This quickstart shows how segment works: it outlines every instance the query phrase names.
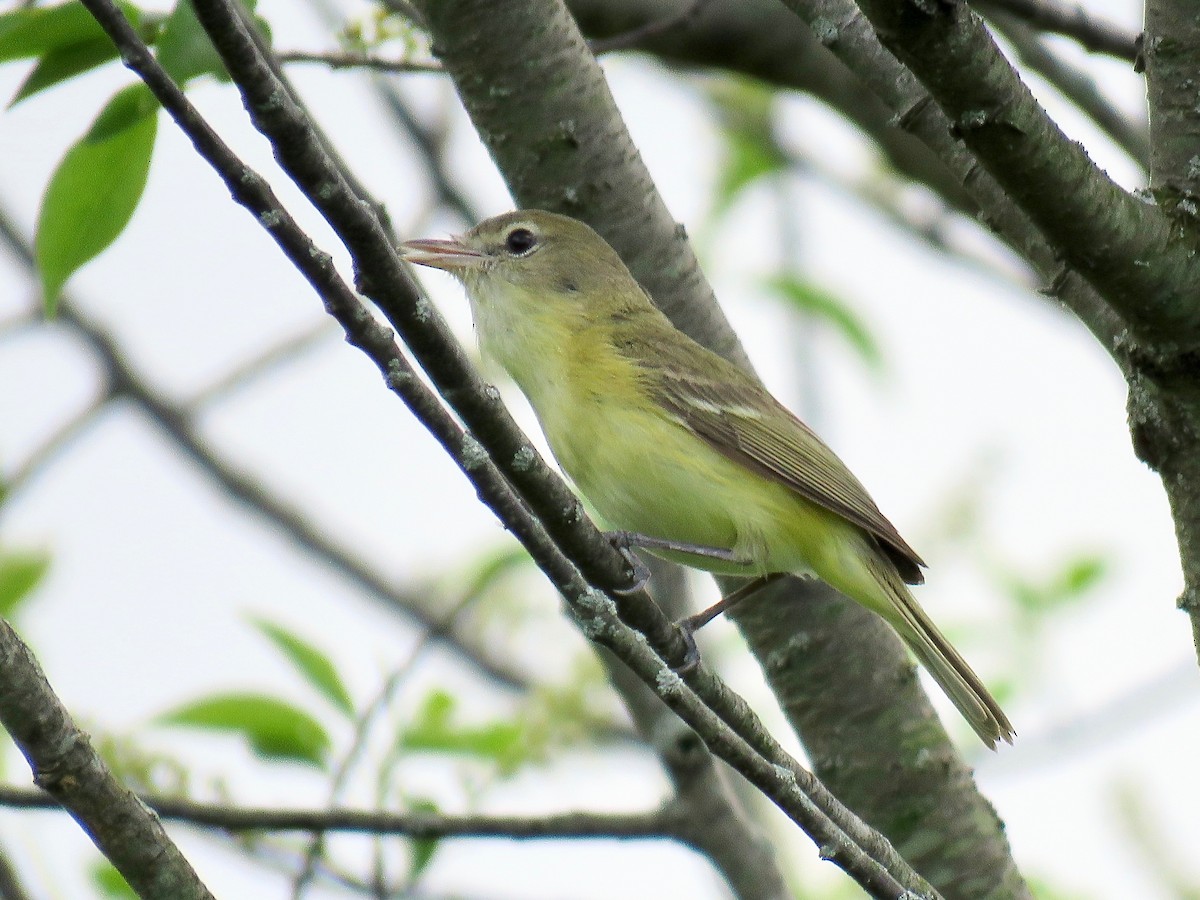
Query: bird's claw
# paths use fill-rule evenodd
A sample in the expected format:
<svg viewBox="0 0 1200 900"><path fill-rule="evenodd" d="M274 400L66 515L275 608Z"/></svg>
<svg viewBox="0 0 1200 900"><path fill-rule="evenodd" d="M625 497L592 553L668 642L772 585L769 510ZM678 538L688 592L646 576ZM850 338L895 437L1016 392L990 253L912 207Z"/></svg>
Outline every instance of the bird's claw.
<svg viewBox="0 0 1200 900"><path fill-rule="evenodd" d="M682 661L677 665L671 667L677 675L686 675L697 668L701 660L700 652L694 636L695 629L690 617L679 620L675 625L685 645L685 652Z"/></svg>
<svg viewBox="0 0 1200 900"><path fill-rule="evenodd" d="M642 590L650 580L651 574L650 570L642 560L631 550L631 533L623 531L606 532L605 535L613 546L621 555L629 567L633 583L630 587L614 589L614 592L624 596L634 594Z"/></svg>

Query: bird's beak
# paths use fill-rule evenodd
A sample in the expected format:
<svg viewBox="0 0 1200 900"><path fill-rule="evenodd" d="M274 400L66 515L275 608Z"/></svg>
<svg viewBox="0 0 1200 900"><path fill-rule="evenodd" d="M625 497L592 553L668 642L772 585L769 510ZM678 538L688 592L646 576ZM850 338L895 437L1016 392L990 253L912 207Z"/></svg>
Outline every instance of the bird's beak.
<svg viewBox="0 0 1200 900"><path fill-rule="evenodd" d="M438 268L452 272L481 267L486 260L484 254L468 247L459 236L449 240L423 239L408 241L401 244L403 258L410 263Z"/></svg>

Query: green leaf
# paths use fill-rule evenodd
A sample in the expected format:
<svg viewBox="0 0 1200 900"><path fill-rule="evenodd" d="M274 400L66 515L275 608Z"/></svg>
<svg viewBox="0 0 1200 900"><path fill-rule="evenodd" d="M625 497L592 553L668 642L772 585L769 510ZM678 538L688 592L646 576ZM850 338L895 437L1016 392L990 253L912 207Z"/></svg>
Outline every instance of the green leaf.
<svg viewBox="0 0 1200 900"><path fill-rule="evenodd" d="M156 42L156 54L159 62L179 85L183 85L197 77L209 74L226 83L230 80L224 64L196 16L191 0L178 0L167 18ZM270 26L261 16L254 15L254 21L260 32L269 43L271 37ZM253 13L256 3L251 0L244 5Z"/></svg>
<svg viewBox="0 0 1200 900"><path fill-rule="evenodd" d="M1065 599L1073 599L1081 596L1095 586L1107 576L1109 569L1107 559L1094 555L1082 555L1068 562L1057 576L1054 590Z"/></svg>
<svg viewBox="0 0 1200 900"><path fill-rule="evenodd" d="M0 616L11 619L21 604L30 595L46 574L50 564L50 558L46 553L32 552L14 552L0 555Z"/></svg>
<svg viewBox="0 0 1200 900"><path fill-rule="evenodd" d="M229 693L208 697L164 714L156 719L160 724L189 726L214 731L237 733L246 738L256 753L266 758L303 762L323 768L331 741L322 726L304 711L281 699L254 693Z"/></svg>
<svg viewBox="0 0 1200 900"><path fill-rule="evenodd" d="M104 31L83 5L77 2L68 2L52 7L27 7L0 15L0 62L40 56L68 46L108 39ZM138 15L135 8L121 4L126 14Z"/></svg>
<svg viewBox="0 0 1200 900"><path fill-rule="evenodd" d="M97 117L86 135L67 152L51 179L41 205L35 246L48 316L53 314L61 287L74 272L109 246L130 221L146 184L157 128L157 103L146 87L138 83L116 94Z"/></svg>
<svg viewBox="0 0 1200 900"><path fill-rule="evenodd" d="M109 861L102 859L92 867L92 879L96 886L99 896L116 900L137 900L138 896L121 874Z"/></svg>
<svg viewBox="0 0 1200 900"><path fill-rule="evenodd" d="M440 845L439 839L433 838L416 838L410 840L410 853L409 884L415 883L420 876L432 861ZM438 805L430 799L422 798L409 798L407 804L409 811L421 813L436 814L440 812Z"/></svg>
<svg viewBox="0 0 1200 900"><path fill-rule="evenodd" d="M452 721L456 700L447 692L435 690L428 695L413 721L400 735L397 746L408 751L449 753L476 757L495 762L503 773L511 773L530 758L523 727L517 722L498 721L481 726L458 726Z"/></svg>
<svg viewBox="0 0 1200 900"><path fill-rule="evenodd" d="M313 687L349 718L355 715L354 703L345 685L329 657L313 645L279 625L263 619L253 619L253 623L289 660Z"/></svg>
<svg viewBox="0 0 1200 900"><path fill-rule="evenodd" d="M879 346L866 323L841 299L807 280L791 274L784 274L769 279L766 283L767 288L780 296L796 309L833 327L852 347L869 367L877 373L883 370L883 357Z"/></svg>
<svg viewBox="0 0 1200 900"><path fill-rule="evenodd" d="M491 589L498 581L511 572L523 567L532 566L532 560L525 548L519 544L505 544L493 552L486 553L473 566L467 577L467 585L463 593L464 600L470 601L481 596Z"/></svg>
<svg viewBox="0 0 1200 900"><path fill-rule="evenodd" d="M1012 595L1021 609L1028 613L1040 615L1055 611L1081 599L1108 575L1109 567L1105 558L1092 554L1083 554L1068 560L1053 576L1041 583L1034 582L1016 575L1005 575L1004 579Z"/></svg>
<svg viewBox="0 0 1200 900"><path fill-rule="evenodd" d="M105 35L100 40L84 41L59 47L46 52L23 82L9 105L11 107L37 93L84 72L88 71L118 57L116 48Z"/></svg>
<svg viewBox="0 0 1200 900"><path fill-rule="evenodd" d="M194 8L190 0L179 0L166 21L156 44L156 54L159 62L179 85L183 85L191 79L206 74L211 74L222 80L227 80L228 76L222 61L195 15Z"/></svg>
<svg viewBox="0 0 1200 900"><path fill-rule="evenodd" d="M716 82L709 89L709 98L716 111L724 143L724 153L716 184L714 203L714 217L726 211L745 188L759 179L784 170L788 164L788 158L774 137L773 118L774 92L754 82L730 78Z"/></svg>

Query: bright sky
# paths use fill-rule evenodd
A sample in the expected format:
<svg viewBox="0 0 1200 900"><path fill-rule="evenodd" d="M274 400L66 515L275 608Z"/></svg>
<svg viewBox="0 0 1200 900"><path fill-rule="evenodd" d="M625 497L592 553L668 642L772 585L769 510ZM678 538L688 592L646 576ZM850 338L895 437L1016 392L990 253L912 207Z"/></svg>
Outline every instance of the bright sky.
<svg viewBox="0 0 1200 900"><path fill-rule="evenodd" d="M1009 710L1020 736L1015 747L976 761L981 788L996 803L1025 872L1090 897L1167 898L1122 824L1120 790L1135 795L1153 829L1147 836L1200 881L1190 850L1200 838L1191 800L1200 792L1200 691L1187 620L1173 606L1182 581L1162 487L1131 452L1120 375L1084 330L1044 299L961 264L949 264L854 201L809 179L788 185L798 218L796 250L812 277L860 312L883 346L886 374L874 378L837 337L821 329L802 342L808 358L797 361L797 324L754 286L777 263L776 191L751 190L706 247L705 265L742 340L769 385L798 409L797 373L814 378L821 404L811 418L932 566L920 599L983 673L1029 679ZM0 513L0 544L52 552L54 571L19 624L64 701L95 732L134 731L163 710L215 689L268 689L309 703L286 666L245 620L252 613L273 617L327 647L361 702L405 656L414 636L215 491L128 406L112 407L66 454ZM202 424L210 441L398 581L416 584L503 540L503 533L450 463L382 386L372 367L333 332L313 350L216 406ZM117 334L139 370L171 396L182 399L272 343L322 321L320 304L164 117L147 197L126 235L69 285L80 304ZM450 846L433 865L430 887L514 898L721 897L723 889L685 851L654 844L547 845L474 842ZM610 59L604 64L627 122L674 216L701 234L720 151L695 92L638 59ZM7 473L96 392L96 364L58 328L46 326L0 341L0 458ZM113 69L0 114L0 197L31 231L40 193L62 152L127 75ZM403 231L425 201L412 153L377 125L381 116L354 77L298 68L293 74L330 134ZM662 794L664 780L642 756L574 756L485 795L489 811L647 808ZM153 728L144 740L194 764L199 784L223 777L246 803L322 804L326 790L312 774L256 764L236 742ZM1096 591L1032 635L1013 636L991 566L1046 580L1067 557L1100 553L1111 571ZM88 858L87 841L64 816L0 811L0 841L57 897L81 891L62 853ZM813 102L788 102L787 140L848 177L864 172L871 159L852 132ZM545 615L520 640L543 671L564 676L580 645L541 582L530 577L527 586ZM262 873L193 833L175 829L218 895L265 897ZM487 215L511 205L470 128L454 117L453 167ZM272 172L266 144L248 128L233 90L208 84L192 97L251 164ZM725 624L708 636L734 684L782 729L755 666ZM323 48L320 31L286 3L262 3L280 48ZM1060 121L1119 182L1136 187L1136 170L1083 123ZM982 503L978 528L967 542L942 538L947 507L972 490ZM404 771L409 792L461 802L462 790L445 772L417 765ZM1133 113L1140 103L1140 82L1123 65L1096 65L1100 84ZM470 341L465 302L447 277L422 275L437 304ZM0 264L0 317L28 306L34 290L8 262ZM430 686L475 684L440 658L417 669L412 703ZM422 109L437 108L448 90L434 77L411 77L404 88ZM792 850L808 880L823 868L800 837ZM954 234L1002 267L1004 258L961 226ZM464 699L466 714L495 715L493 696ZM23 70L0 67L0 96L10 96ZM9 779L25 783L21 760L9 754ZM1107 12L1136 28L1131 3ZM422 236L438 236L456 223L424 223ZM534 428L522 399L509 392L523 422ZM313 222L316 241L332 251L327 230ZM296 197L282 177L272 181L284 198Z"/></svg>

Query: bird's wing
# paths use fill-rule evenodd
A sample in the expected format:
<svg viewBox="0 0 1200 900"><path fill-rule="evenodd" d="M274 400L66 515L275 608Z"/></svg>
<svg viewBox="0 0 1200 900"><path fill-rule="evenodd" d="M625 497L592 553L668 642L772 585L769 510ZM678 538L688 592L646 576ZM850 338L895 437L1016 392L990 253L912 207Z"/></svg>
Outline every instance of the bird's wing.
<svg viewBox="0 0 1200 900"><path fill-rule="evenodd" d="M830 448L750 376L721 359L719 381L694 373L695 366L672 364L674 353L668 349L664 359L661 350L647 380L659 403L670 415L722 454L761 475L789 487L808 500L839 515L870 533L907 583L918 584L924 581L920 568L925 564L874 504L867 491ZM698 346L676 350L703 350Z"/></svg>

